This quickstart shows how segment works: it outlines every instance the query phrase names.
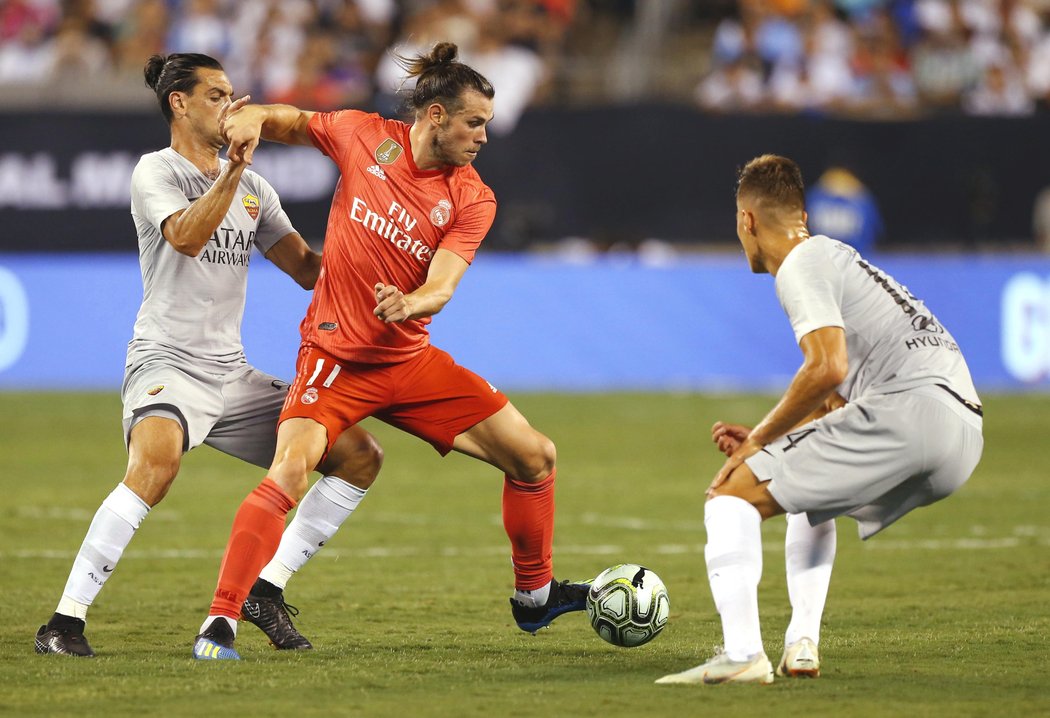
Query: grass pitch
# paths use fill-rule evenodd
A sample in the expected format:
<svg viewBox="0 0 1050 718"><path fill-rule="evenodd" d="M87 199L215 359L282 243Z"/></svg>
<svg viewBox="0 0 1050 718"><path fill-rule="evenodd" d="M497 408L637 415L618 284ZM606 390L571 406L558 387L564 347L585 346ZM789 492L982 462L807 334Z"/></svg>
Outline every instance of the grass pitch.
<svg viewBox="0 0 1050 718"><path fill-rule="evenodd" d="M753 422L771 405L771 397L638 394L516 396L515 404L560 447L555 567L558 578L585 578L616 562L637 562L656 570L668 586L673 612L665 633L646 646L626 651L602 643L579 614L565 616L534 638L513 627L507 600L512 588L508 545L499 518L500 476L486 465L455 455L442 460L424 442L371 422L388 455L381 479L338 536L288 585L287 598L303 610L296 623L317 647L310 653L275 653L256 629L243 623L237 645L245 660L238 663L197 663L189 656L193 638L207 610L233 513L264 473L205 447L188 454L170 495L147 519L91 612L87 635L99 657L89 661L33 654L32 635L54 609L78 545L100 501L124 475L117 394L7 394L0 394L0 488L6 500L0 543L6 599L0 634L0 713L9 715L500 716L576 715L909 716L1048 715L1050 708L1045 672L1050 586L1050 452L1040 445L1050 433L1050 397L990 398L986 404L986 452L975 475L959 494L910 516L864 545L850 520L839 521L839 548L821 641L824 677L815 681L777 679L772 686L677 687L652 685L654 678L704 661L722 638L703 567L702 492L722 461L707 437L715 419ZM764 638L771 660L778 659L789 612L783 570L783 518L764 525L765 571L760 591Z"/></svg>

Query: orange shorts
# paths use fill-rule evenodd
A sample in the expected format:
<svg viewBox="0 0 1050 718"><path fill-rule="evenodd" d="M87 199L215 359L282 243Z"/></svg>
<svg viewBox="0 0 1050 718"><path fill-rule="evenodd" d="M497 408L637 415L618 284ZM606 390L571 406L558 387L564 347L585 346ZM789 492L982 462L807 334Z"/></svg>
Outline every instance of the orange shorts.
<svg viewBox="0 0 1050 718"><path fill-rule="evenodd" d="M448 353L429 345L420 353L407 361L394 364L372 364L341 362L319 348L305 344L300 347L296 375L280 415L280 421L292 418L310 418L325 426L327 433L327 452L344 430L371 415L428 442L443 456L451 451L455 437L496 413L508 403L507 397L476 374L456 364Z"/></svg>

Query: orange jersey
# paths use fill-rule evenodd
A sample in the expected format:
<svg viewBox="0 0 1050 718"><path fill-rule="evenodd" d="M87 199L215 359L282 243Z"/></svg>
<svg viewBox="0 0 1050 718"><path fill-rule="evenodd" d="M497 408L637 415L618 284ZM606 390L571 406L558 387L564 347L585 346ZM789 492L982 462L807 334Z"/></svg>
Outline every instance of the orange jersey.
<svg viewBox="0 0 1050 718"><path fill-rule="evenodd" d="M469 263L492 224L496 208L495 196L470 165L423 172L414 165L407 124L354 110L313 114L307 129L314 144L337 163L341 176L335 190L326 233L321 270L307 314L300 327L303 340L346 362L381 363L405 361L429 344L428 318L387 324L374 316L376 282L394 286L407 294L424 284L433 254L439 247L454 252Z"/></svg>

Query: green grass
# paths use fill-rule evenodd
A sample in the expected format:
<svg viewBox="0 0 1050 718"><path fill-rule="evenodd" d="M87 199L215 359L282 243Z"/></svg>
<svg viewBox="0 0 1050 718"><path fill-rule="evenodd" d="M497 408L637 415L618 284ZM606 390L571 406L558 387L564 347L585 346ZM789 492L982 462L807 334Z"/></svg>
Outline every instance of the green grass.
<svg viewBox="0 0 1050 718"><path fill-rule="evenodd" d="M233 512L263 473L205 447L189 454L169 497L149 517L92 610L88 636L99 655L92 662L34 655L31 634L53 612L74 555L98 503L122 477L125 463L116 394L0 394L0 488L5 500L0 540L6 617L0 629L0 714L29 715L352 715L540 716L544 715L961 716L1050 715L1045 669L1050 589L1049 452L1039 446L1050 434L1050 397L1000 397L987 400L986 455L972 480L954 497L911 515L866 545L858 541L852 521L840 520L838 558L823 629L824 676L818 681L779 680L771 686L657 687L653 679L705 660L721 637L703 566L702 491L721 462L707 435L715 419L751 421L770 405L771 397L638 394L515 396L515 404L560 447L555 567L558 577L582 578L623 560L646 564L662 576L670 592L673 616L664 634L646 646L627 651L603 644L579 615L566 616L535 638L515 629L506 600L513 587L506 540L499 518L500 476L485 465L455 455L442 460L424 443L380 424L369 424L387 450L382 478L344 529L289 585L288 598L302 609L298 624L317 649L303 654L276 653L251 625L241 625L240 663L196 663L189 657L191 642L206 612ZM764 526L766 567L760 593L764 637L770 658L778 658L789 612L783 572L783 518Z"/></svg>

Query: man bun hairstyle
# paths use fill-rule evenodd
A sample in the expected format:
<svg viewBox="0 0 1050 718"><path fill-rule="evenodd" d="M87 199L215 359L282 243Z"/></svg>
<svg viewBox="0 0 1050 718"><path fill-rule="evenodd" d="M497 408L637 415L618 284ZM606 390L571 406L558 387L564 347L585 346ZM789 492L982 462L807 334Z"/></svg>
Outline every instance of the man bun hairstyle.
<svg viewBox="0 0 1050 718"><path fill-rule="evenodd" d="M200 68L224 70L219 61L207 55L195 53L177 53L166 56L153 55L146 62L144 68L145 84L155 92L162 112L170 125L174 118L168 98L172 92L180 92L191 93L198 81L196 70Z"/></svg>
<svg viewBox="0 0 1050 718"><path fill-rule="evenodd" d="M750 160L738 173L736 194L738 198L745 195L772 208L803 211L805 207L805 189L800 167L792 159L772 154L765 154Z"/></svg>
<svg viewBox="0 0 1050 718"><path fill-rule="evenodd" d="M410 57L394 54L395 61L406 71L408 78L416 78L416 86L407 99L408 106L418 115L433 103L441 104L451 115L461 109L463 92L474 91L490 99L494 97L494 89L487 79L468 65L457 61L458 49L456 43L442 42L435 45L428 54Z"/></svg>

